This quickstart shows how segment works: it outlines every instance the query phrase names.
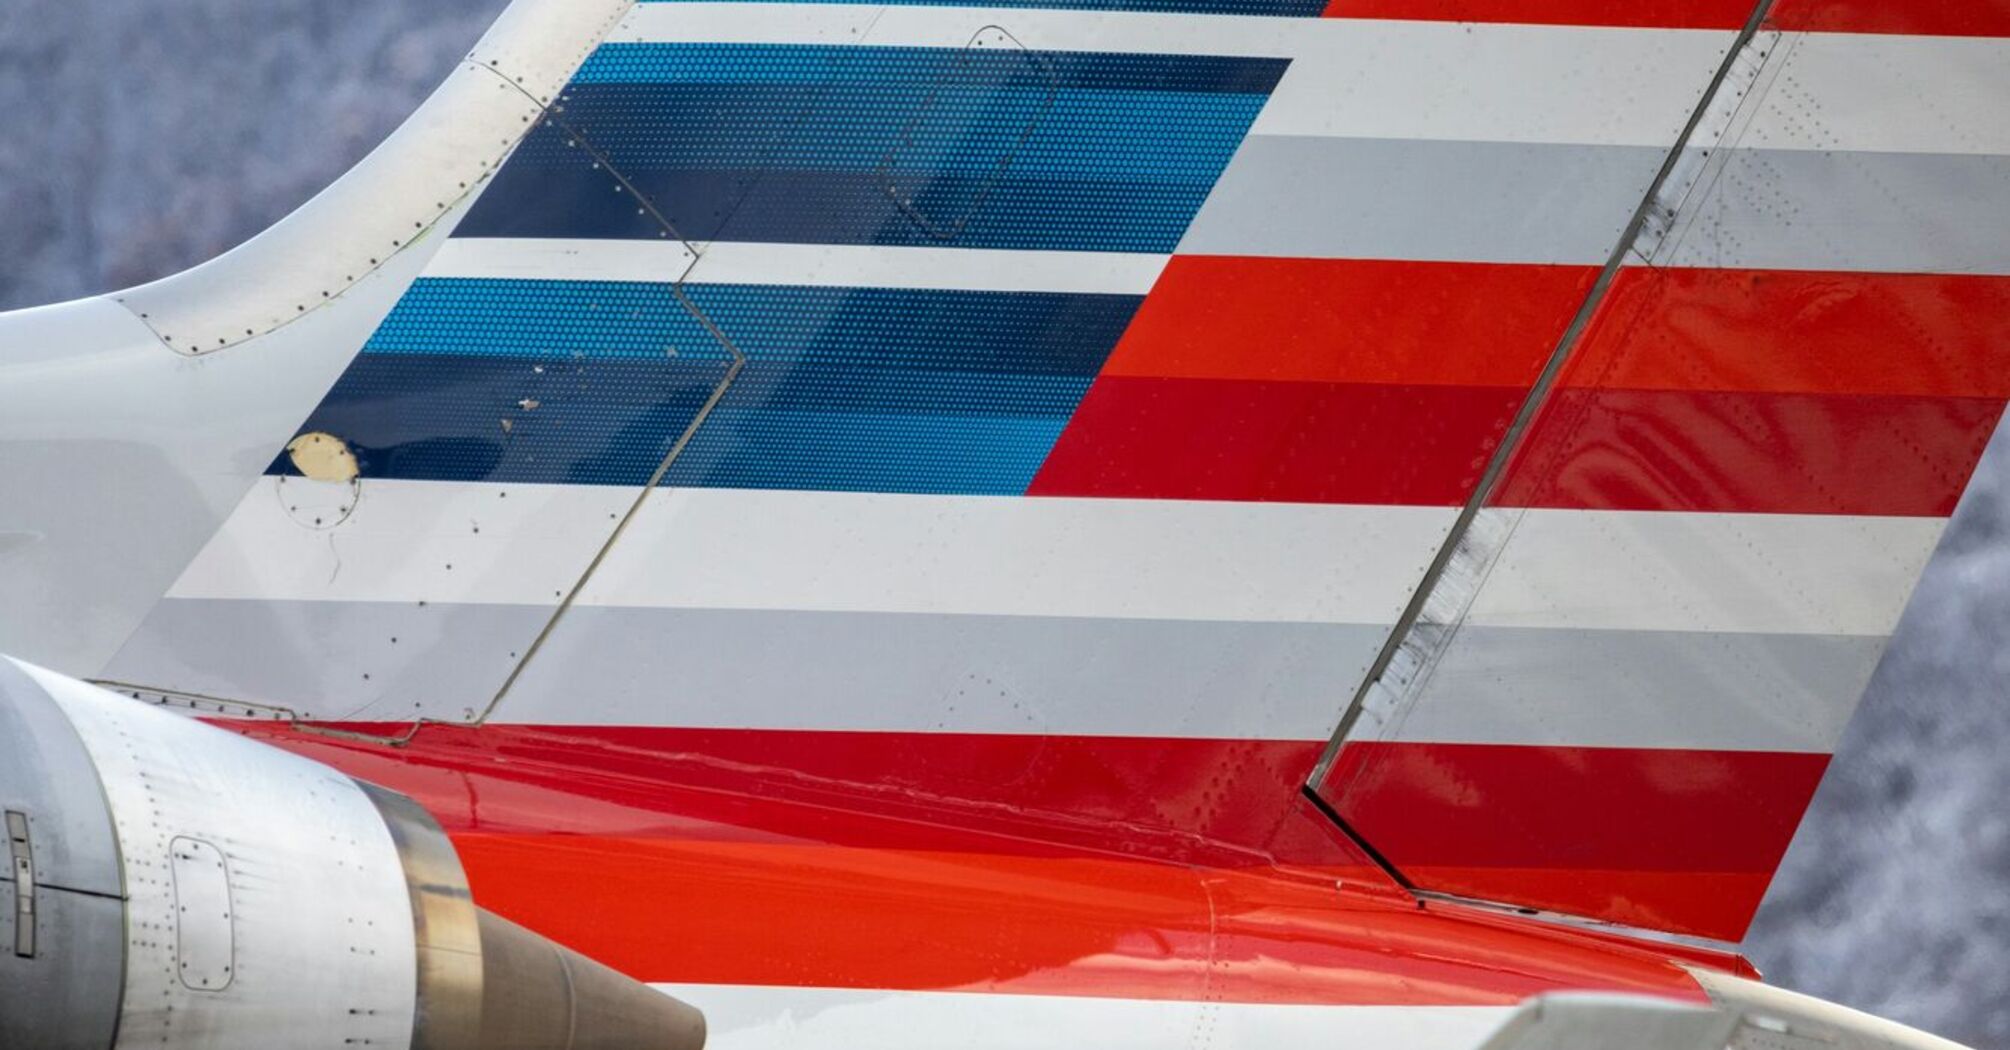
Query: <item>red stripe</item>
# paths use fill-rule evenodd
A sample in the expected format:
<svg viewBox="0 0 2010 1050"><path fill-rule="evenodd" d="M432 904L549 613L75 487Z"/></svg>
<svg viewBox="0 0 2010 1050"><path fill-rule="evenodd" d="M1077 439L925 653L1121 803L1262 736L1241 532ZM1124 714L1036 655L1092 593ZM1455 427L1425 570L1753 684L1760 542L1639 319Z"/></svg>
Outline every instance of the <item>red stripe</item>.
<svg viewBox="0 0 2010 1050"><path fill-rule="evenodd" d="M1768 14L1768 24L1783 30L1931 35L2010 36L2010 4L2000 0L1779 0Z"/></svg>
<svg viewBox="0 0 2010 1050"><path fill-rule="evenodd" d="M1563 389L1553 396L1523 445L1496 501L1502 505L1592 509L1943 516L1951 513L2000 417L2003 402L1991 399L1751 393L1711 391ZM1105 377L1098 378L1029 488L1030 495L1455 506L1465 501L1517 407L1521 391L1503 388Z"/></svg>
<svg viewBox="0 0 2010 1050"><path fill-rule="evenodd" d="M1571 356L1561 381L1566 386L1682 390L2010 398L2010 278L1992 276L1687 269L1623 268Z"/></svg>
<svg viewBox="0 0 2010 1050"><path fill-rule="evenodd" d="M1527 388L1533 381L1597 275L1595 267L1208 256L1172 257L1102 371L1104 375L1393 384L1438 384Z"/></svg>
<svg viewBox="0 0 2010 1050"><path fill-rule="evenodd" d="M1818 514L1945 516L1951 514L1996 426L2004 404L1987 399L1579 389L1558 391L1524 441L1494 502L1504 506Z"/></svg>
<svg viewBox="0 0 2010 1050"><path fill-rule="evenodd" d="M1734 30L1742 27L1754 8L1745 0L1643 0L1637 4L1607 0L1330 0L1323 14L1327 17L1379 18L1471 22L1521 23Z"/></svg>
<svg viewBox="0 0 2010 1050"><path fill-rule="evenodd" d="M1345 746L1323 788L1339 812L1400 871L1424 888L1734 941L1743 934L1829 760L1827 755L1801 753L1357 742Z"/></svg>
<svg viewBox="0 0 2010 1050"><path fill-rule="evenodd" d="M1639 4L1604 0L1330 0L1323 13L1331 17L1689 29L1739 30L1751 15L1755 5L1739 0L1645 0ZM2000 0L1778 0L1767 14L1767 25L1780 30L1799 31L1968 36L2010 36L2010 5Z"/></svg>
<svg viewBox="0 0 2010 1050"><path fill-rule="evenodd" d="M1263 1002L1354 1003L1506 1002L1556 988L1596 988L1694 996L1667 948L1443 907L1423 910L1352 853L1295 789L1317 743L534 726L427 727L398 749L267 724L225 724L417 797L453 832L481 903L646 980L917 989L937 988ZM1164 838L1149 825L1234 828L1282 841L1316 834L1326 845L1285 868L1244 852L1155 855ZM1737 969L1740 961L1716 954L1674 953L1702 964ZM376 734L401 727L379 724L332 727Z"/></svg>
<svg viewBox="0 0 2010 1050"><path fill-rule="evenodd" d="M237 728L414 796L451 830L540 831L771 841L801 839L858 847L1019 852L1093 849L1186 862L1239 865L1274 862L1356 870L1355 878L1386 882L1372 864L1297 794L1322 747L1321 742L995 734L494 725L477 730L429 725L398 751L267 724ZM348 725L341 728L387 736L403 731L398 725Z"/></svg>
<svg viewBox="0 0 2010 1050"><path fill-rule="evenodd" d="M1510 471L1499 503L1557 508L1939 516L1951 514L2010 394L2010 280L1996 277L1658 269L1621 270ZM1183 257L1174 258L1028 490L1036 495L1447 505L1463 504L1531 381L1580 300L1591 271L1574 267Z"/></svg>
<svg viewBox="0 0 2010 1050"><path fill-rule="evenodd" d="M1697 998L1694 982L1660 952L1528 924L1514 927L1335 889L1331 878L1297 878L1266 870L1212 870L1103 857L1041 857L587 836L462 834L454 836L478 902L645 981L1000 992L1269 1003L1386 1004L1506 1004L1546 990L1597 989Z"/></svg>
<svg viewBox="0 0 2010 1050"><path fill-rule="evenodd" d="M1030 486L1029 495L1312 502L1455 506L1465 501L1524 395L1519 388L1181 379L1105 375L1096 380Z"/></svg>

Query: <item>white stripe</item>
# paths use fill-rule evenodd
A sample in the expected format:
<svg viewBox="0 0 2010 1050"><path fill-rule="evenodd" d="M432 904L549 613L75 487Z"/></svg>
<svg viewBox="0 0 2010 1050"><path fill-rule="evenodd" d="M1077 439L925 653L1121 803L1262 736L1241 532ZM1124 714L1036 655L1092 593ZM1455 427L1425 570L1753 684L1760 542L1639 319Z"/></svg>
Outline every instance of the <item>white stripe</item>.
<svg viewBox="0 0 2010 1050"><path fill-rule="evenodd" d="M1255 125L1258 133L1663 146L1672 142L1736 34L1720 31L1192 15L1177 13L773 3L638 4L611 41L701 42L963 47L980 27L1003 26L1028 49L1281 57L1295 60Z"/></svg>
<svg viewBox="0 0 2010 1050"><path fill-rule="evenodd" d="M1386 624L1392 622L1453 519L1451 509L1140 500L936 496L692 489L654 492L581 598L597 605Z"/></svg>
<svg viewBox="0 0 2010 1050"><path fill-rule="evenodd" d="M659 240L532 238L475 238L452 238L442 245L425 270L425 277L554 280L647 281L670 283L685 279L698 257L683 241Z"/></svg>
<svg viewBox="0 0 2010 1050"><path fill-rule="evenodd" d="M1451 509L1166 501L937 496L705 489L654 491L579 599L582 604L675 608L774 609L1386 624L1393 621L1453 518ZM291 519L266 478L246 498L169 592L177 598L525 603L551 603L603 539L635 490L611 487L365 480L354 516L335 530L307 529Z"/></svg>
<svg viewBox="0 0 2010 1050"><path fill-rule="evenodd" d="M636 488L605 486L460 484L373 479L362 482L353 512L337 527L311 528L289 512L291 488L325 483L267 477L259 479L166 594L172 598L241 598L292 600L553 604L569 589L635 497Z"/></svg>
<svg viewBox="0 0 2010 1050"><path fill-rule="evenodd" d="M1322 1050L1351 1046L1400 1048L1404 1050L1471 1050L1511 1013L1508 1007L1436 1006L1345 1006L1122 999L1105 997L894 991L724 985L659 984L655 987L697 1007L706 1014L709 1050L800 1050L871 1047L880 1050L938 1050L950 1046L975 1050L1047 1050L1054 1047L1093 1047L1102 1050L1148 1050L1204 1044L1222 1050Z"/></svg>
<svg viewBox="0 0 2010 1050"><path fill-rule="evenodd" d="M1735 145L1750 148L2010 155L2010 119L2005 119L2005 100L2010 98L2010 39L1937 37L1883 34L1795 34L1784 38L1780 73L1771 79L1762 107Z"/></svg>
<svg viewBox="0 0 2010 1050"><path fill-rule="evenodd" d="M1890 634L1945 525L1941 518L1548 510L1526 511L1470 609L1465 623L1494 626L1878 636Z"/></svg>
<svg viewBox="0 0 2010 1050"><path fill-rule="evenodd" d="M1165 255L1056 251L1025 251L902 247L714 242L695 257L681 242L667 241L513 238L463 238L447 241L425 271L429 277L546 279L707 283L1003 291L1041 291L1142 295L1149 291L1166 262Z"/></svg>
<svg viewBox="0 0 2010 1050"><path fill-rule="evenodd" d="M586 605L1386 624L1400 611L1455 514L1450 508L878 494L663 488L653 492L578 600ZM1859 635L1888 635L1943 526L1942 519L1611 511L1527 511L1466 620L1488 626ZM256 486L169 592L173 597L542 604L569 586L632 498L632 488L366 480L353 517L334 529L305 528L290 516L272 478Z"/></svg>

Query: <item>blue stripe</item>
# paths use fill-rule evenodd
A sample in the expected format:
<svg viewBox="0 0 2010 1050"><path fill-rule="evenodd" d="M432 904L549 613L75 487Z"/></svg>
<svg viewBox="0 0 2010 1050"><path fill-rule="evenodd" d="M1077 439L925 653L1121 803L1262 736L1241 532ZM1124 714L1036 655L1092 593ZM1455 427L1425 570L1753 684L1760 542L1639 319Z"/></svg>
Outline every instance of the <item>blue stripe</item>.
<svg viewBox="0 0 2010 1050"><path fill-rule="evenodd" d="M1312 17L1323 13L1323 3L1310 0L986 0L986 6L1005 8L1034 8L1068 10L1150 11L1160 12L1297 17ZM951 0L812 0L827 3L885 3L893 5L930 6L945 4ZM701 2L703 0L642 0L646 3ZM773 0L773 2L803 2L803 0Z"/></svg>
<svg viewBox="0 0 2010 1050"><path fill-rule="evenodd" d="M603 357L729 359L730 355L668 283L451 278L417 278L365 344L366 353L497 356L563 361L579 356Z"/></svg>
<svg viewBox="0 0 2010 1050"><path fill-rule="evenodd" d="M414 282L366 344L366 352L495 356L560 360L587 357L722 359L730 356L692 310L699 311L753 362L804 362L866 367L1093 376L1141 301L1139 296L1059 293L705 284L686 285L683 301L664 283L466 278L422 278Z"/></svg>
<svg viewBox="0 0 2010 1050"><path fill-rule="evenodd" d="M985 495L1022 495L1068 420L1065 415L1036 417L806 413L769 410L748 411L722 404L666 474L663 484L673 486Z"/></svg>
<svg viewBox="0 0 2010 1050"><path fill-rule="evenodd" d="M1138 296L720 285L687 286L690 303L730 337L748 361L669 475L675 484L997 494L1022 492L1140 303ZM729 359L666 284L432 278L415 283L301 430L335 433L356 448L364 476L432 480L643 484L725 374ZM283 454L271 470L292 472Z"/></svg>
<svg viewBox="0 0 2010 1050"><path fill-rule="evenodd" d="M456 236L660 238L667 234L582 148L583 137L687 239L1156 252L1172 251L1288 63L1283 59L939 49L744 45L622 44L599 48L563 99L563 121L534 129L462 221Z"/></svg>

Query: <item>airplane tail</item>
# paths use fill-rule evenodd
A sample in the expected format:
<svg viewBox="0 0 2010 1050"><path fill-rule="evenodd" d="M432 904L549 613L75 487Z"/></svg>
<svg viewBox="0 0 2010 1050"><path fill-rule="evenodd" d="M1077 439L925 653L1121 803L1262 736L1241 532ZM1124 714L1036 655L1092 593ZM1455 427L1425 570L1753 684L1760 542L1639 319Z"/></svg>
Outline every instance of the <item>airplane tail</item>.
<svg viewBox="0 0 2010 1050"><path fill-rule="evenodd" d="M1713 938L1740 938L2010 392L2010 288L1999 52L1972 38L1907 36L1816 4L1696 12L1666 26L1529 4L1403 5L1332 19L1295 0L1167 0L1022 8L520 0L432 100L358 169L273 230L205 267L118 296L0 318L0 345L30 347L25 414L0 422L18 500L0 510L7 584L67 594L61 616L0 607L0 648L215 716L278 719L455 761L456 749L583 750L612 783L645 783L663 763L774 770L787 798L847 792L939 814L1070 826L1133 850L1197 851L1306 867L1380 866L1411 889ZM1308 827L1305 787L1360 845ZM68 487L82 472L131 484Z"/></svg>

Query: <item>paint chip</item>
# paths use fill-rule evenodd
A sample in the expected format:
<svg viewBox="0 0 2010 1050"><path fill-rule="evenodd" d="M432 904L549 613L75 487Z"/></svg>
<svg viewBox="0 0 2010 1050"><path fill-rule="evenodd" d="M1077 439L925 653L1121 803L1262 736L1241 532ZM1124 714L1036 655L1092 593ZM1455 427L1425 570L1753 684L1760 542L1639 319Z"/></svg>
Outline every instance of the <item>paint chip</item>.
<svg viewBox="0 0 2010 1050"><path fill-rule="evenodd" d="M324 432L310 432L297 437L285 447L292 465L304 476L312 480L330 482L352 482L360 472L358 461L349 446L340 438Z"/></svg>

